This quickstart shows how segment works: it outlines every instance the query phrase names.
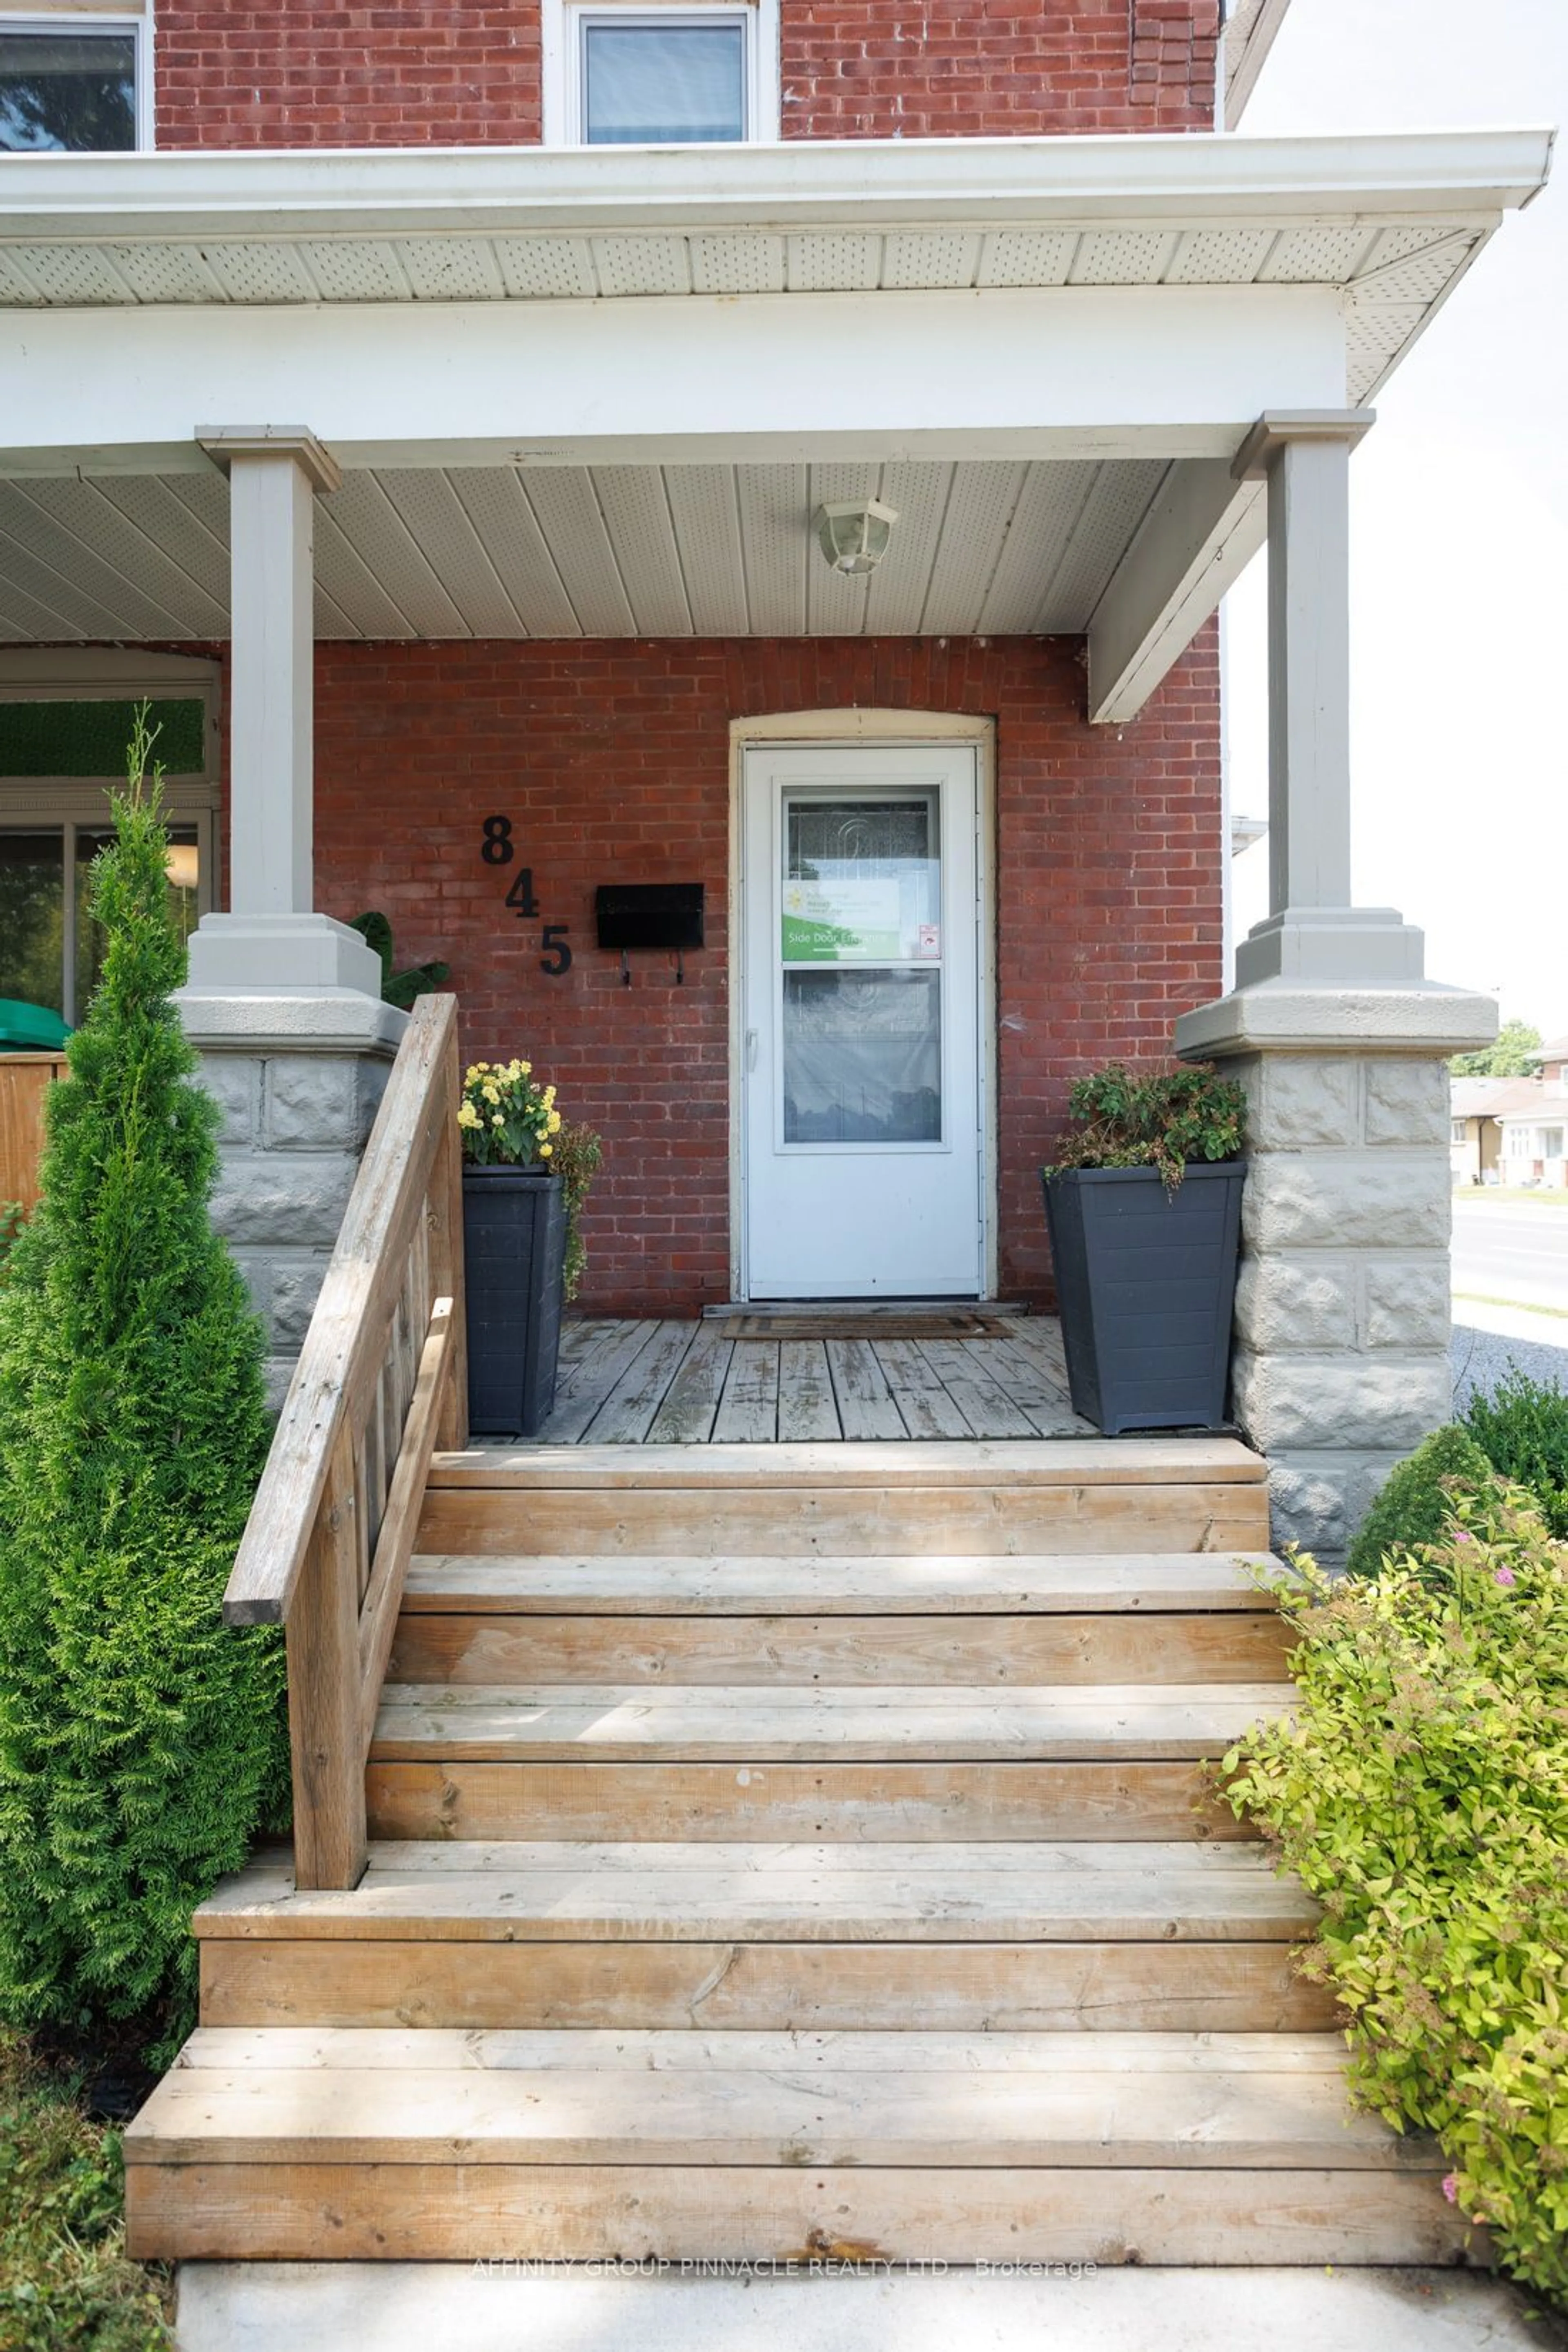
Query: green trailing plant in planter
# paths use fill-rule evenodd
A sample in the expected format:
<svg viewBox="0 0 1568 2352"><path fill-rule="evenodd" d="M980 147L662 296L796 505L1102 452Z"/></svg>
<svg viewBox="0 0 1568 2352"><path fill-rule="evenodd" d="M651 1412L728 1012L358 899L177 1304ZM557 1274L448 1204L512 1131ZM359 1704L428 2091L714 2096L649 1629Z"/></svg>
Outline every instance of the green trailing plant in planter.
<svg viewBox="0 0 1568 2352"><path fill-rule="evenodd" d="M1072 1084L1068 1108L1077 1124L1041 1172L1074 1408L1110 1435L1141 1429L1218 1427L1224 1421L1239 1234L1246 1108L1243 1089L1205 1065L1140 1073L1117 1063Z"/></svg>
<svg viewBox="0 0 1568 2352"><path fill-rule="evenodd" d="M143 716L132 748L129 789L113 799L117 840L93 865L89 903L108 941L101 983L68 1050L71 1077L48 1095L41 1203L12 1248L0 1293L0 2019L89 2038L131 2019L167 2048L192 2015L196 1957L189 1915L286 1801L282 1643L268 1630L236 1635L222 1623L220 1601L268 1448L261 1333L237 1268L211 1228L206 1207L216 1175L216 1105L193 1082L196 1065L169 999L184 976L184 952L168 918L160 777L145 777L150 744Z"/></svg>
<svg viewBox="0 0 1568 2352"><path fill-rule="evenodd" d="M380 910L371 910L351 919L350 927L359 932L382 963L382 999L405 1012L422 996L438 992L449 978L449 967L445 961L432 959L397 973L390 919Z"/></svg>
<svg viewBox="0 0 1568 2352"><path fill-rule="evenodd" d="M1373 1575L1331 1578L1301 1558L1279 1601L1299 1638L1289 1658L1296 1699L1290 1717L1256 1728L1223 1759L1221 1784L1236 1811L1259 1825L1324 1908L1320 1930L1301 1963L1310 1979L1331 1984L1349 2014L1352 2091L1391 2124L1435 2132L1451 2163L1443 2190L1464 2214L1489 2228L1503 2266L1529 2287L1568 2299L1568 1559L1527 1495L1487 1475L1472 1488L1454 1482L1449 1518L1436 1542L1385 1556Z"/></svg>
<svg viewBox="0 0 1568 2352"><path fill-rule="evenodd" d="M563 1276L563 1298L568 1305L576 1298L588 1261L580 1229L581 1212L604 1160L601 1136L583 1123L566 1121L555 1138L554 1166L562 1179L566 1213L566 1231Z"/></svg>

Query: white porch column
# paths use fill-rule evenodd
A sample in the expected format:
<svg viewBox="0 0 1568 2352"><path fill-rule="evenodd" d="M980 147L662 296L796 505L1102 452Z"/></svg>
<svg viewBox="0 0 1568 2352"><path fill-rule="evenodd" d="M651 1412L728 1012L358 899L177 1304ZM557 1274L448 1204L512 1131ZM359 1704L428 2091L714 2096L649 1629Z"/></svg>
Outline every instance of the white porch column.
<svg viewBox="0 0 1568 2352"><path fill-rule="evenodd" d="M1426 980L1422 934L1394 910L1351 904L1349 453L1372 420L1366 411L1264 416L1237 457L1237 475L1263 471L1268 482L1269 569L1270 913L1237 948L1235 991L1176 1023L1178 1053L1226 1062L1249 1096L1248 1158L1233 1362L1234 1409L1242 1429L1269 1459L1277 1541L1299 1540L1331 1561L1341 1555L1389 1468L1451 1412L1447 1055L1489 1043L1498 1025L1493 1000Z"/></svg>
<svg viewBox="0 0 1568 2352"><path fill-rule="evenodd" d="M331 456L304 430L204 431L201 443L229 475L232 576L229 795L230 889L228 911L205 915L190 940L188 982L177 999L184 1029L201 1055L203 1083L221 1106L220 1174L212 1206L214 1223L234 1250L267 1330L270 1399L281 1402L406 1016L381 1001L381 963L355 930L313 910L313 527L315 498L341 480Z"/></svg>
<svg viewBox="0 0 1568 2352"><path fill-rule="evenodd" d="M230 855L229 910L204 918L190 943L190 992L353 990L380 999L380 963L356 932L313 910L313 528L315 496L341 487L341 473L328 452L304 428L203 429L197 438L230 478L231 643L228 823Z"/></svg>

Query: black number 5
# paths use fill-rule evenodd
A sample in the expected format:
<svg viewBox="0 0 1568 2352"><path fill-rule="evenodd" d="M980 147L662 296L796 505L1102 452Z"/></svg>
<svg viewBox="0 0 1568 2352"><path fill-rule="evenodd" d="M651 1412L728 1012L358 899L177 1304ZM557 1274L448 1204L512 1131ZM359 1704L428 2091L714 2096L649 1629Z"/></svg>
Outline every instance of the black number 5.
<svg viewBox="0 0 1568 2352"><path fill-rule="evenodd" d="M550 924L543 927L541 944L546 952L541 957L541 968L548 976L562 976L569 971L573 961L572 950L565 939L569 926L563 924Z"/></svg>

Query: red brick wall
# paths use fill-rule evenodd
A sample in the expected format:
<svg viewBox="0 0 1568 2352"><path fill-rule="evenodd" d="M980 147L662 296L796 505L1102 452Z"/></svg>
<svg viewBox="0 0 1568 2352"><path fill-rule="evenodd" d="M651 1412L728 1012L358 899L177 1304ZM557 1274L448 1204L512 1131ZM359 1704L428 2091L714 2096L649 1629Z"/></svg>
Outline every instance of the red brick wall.
<svg viewBox="0 0 1568 2352"><path fill-rule="evenodd" d="M856 138L1031 135L1214 129L1219 0L784 0L781 48L783 130L785 137Z"/></svg>
<svg viewBox="0 0 1568 2352"><path fill-rule="evenodd" d="M997 720L1001 1283L1006 1296L1049 1296L1037 1169L1059 1125L1070 1076L1110 1057L1165 1055L1175 1013L1218 992L1222 970L1217 636L1211 625L1137 725L1112 732L1086 726L1077 641L832 640L319 646L317 702L318 904L345 919L374 905L390 915L401 960L445 955L462 1000L466 1054L491 1058L524 1052L560 1083L563 1106L604 1132L607 1157L586 1230L593 1263L584 1303L605 1310L687 1314L729 1295L727 957L729 720L735 716L859 705L987 715ZM709 948L688 958L684 987L666 956L636 957L632 989L592 941L595 885L616 878L706 882ZM519 856L508 867L480 861L483 818L510 814ZM575 961L563 980L540 971L540 928L565 922ZM540 914L525 920L506 911L504 891L524 863L532 868Z"/></svg>
<svg viewBox="0 0 1568 2352"><path fill-rule="evenodd" d="M1212 130L1219 0L782 0L781 47L784 135L832 139ZM319 0L158 0L155 82L160 147L530 143L541 137L540 0L383 0L375 6L319 5Z"/></svg>
<svg viewBox="0 0 1568 2352"><path fill-rule="evenodd" d="M539 0L377 0L375 6L323 5L317 0L158 0L155 25L156 142L160 148L458 145L535 142L542 135Z"/></svg>

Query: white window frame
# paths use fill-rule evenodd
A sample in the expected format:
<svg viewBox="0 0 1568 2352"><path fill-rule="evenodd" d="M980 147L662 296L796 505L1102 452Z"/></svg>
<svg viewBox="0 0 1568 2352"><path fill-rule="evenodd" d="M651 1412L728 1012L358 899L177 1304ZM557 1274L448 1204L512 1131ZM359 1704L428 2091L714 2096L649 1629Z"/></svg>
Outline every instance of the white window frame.
<svg viewBox="0 0 1568 2352"><path fill-rule="evenodd" d="M779 139L779 0L542 0L542 61L543 142L548 146L584 147L581 66L584 21L620 17L646 19L666 15L682 21L704 17L742 22L746 34L746 134L741 144L773 143Z"/></svg>
<svg viewBox="0 0 1568 2352"><path fill-rule="evenodd" d="M0 32L60 35L113 32L132 34L135 41L135 152L147 152L154 147L155 129L153 80L153 0L145 7L97 10L70 8L18 10L0 9Z"/></svg>
<svg viewBox="0 0 1568 2352"><path fill-rule="evenodd" d="M198 858L197 909L200 916L215 908L221 797L220 668L212 659L105 649L88 651L15 649L0 652L0 702L112 700L200 700L205 704L203 772L165 778L164 810L171 823L195 830ZM75 872L77 830L102 830L108 816L105 786L114 779L6 776L0 754L0 829L62 831L64 871L68 878ZM64 890L62 960L65 1019L74 1026L84 1008L75 1006L76 908L74 888Z"/></svg>

